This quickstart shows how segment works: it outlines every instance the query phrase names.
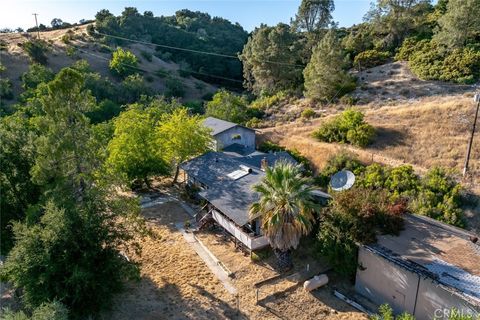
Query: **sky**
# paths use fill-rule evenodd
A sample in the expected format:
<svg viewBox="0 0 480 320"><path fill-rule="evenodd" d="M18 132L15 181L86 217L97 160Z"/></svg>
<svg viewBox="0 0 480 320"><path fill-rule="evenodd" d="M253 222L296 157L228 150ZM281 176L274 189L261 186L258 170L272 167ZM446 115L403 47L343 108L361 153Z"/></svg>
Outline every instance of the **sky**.
<svg viewBox="0 0 480 320"><path fill-rule="evenodd" d="M26 29L35 25L33 13L38 13L38 24L42 23L48 26L53 18L58 18L71 23L77 22L81 19L93 19L96 12L106 8L115 15L119 15L124 7L131 6L136 7L140 12L151 11L157 16L164 15L172 15L178 10L186 8L195 11L207 12L212 16L217 16L225 18L231 21L240 23L247 31L251 31L262 23L269 25L274 25L280 22L289 23L290 19L296 12L301 0L171 0L142 0L138 1L110 0L103 1L79 0L0 0L0 28L15 28L19 27ZM362 18L369 8L371 0L335 0L334 20L342 27L362 22Z"/></svg>

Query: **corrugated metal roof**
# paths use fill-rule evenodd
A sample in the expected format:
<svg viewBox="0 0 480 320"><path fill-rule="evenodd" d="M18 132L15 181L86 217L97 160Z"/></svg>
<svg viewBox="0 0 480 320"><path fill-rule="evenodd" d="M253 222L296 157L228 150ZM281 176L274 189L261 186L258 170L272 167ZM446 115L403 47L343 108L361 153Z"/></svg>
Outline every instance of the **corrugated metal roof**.
<svg viewBox="0 0 480 320"><path fill-rule="evenodd" d="M390 235L381 235L377 237L377 243L365 245L367 249L411 271L424 275L464 296L470 301L474 300L476 304L480 306L480 256L479 245L472 243L469 239L472 235L466 231L423 216L407 215L405 219L405 227L398 236Z"/></svg>

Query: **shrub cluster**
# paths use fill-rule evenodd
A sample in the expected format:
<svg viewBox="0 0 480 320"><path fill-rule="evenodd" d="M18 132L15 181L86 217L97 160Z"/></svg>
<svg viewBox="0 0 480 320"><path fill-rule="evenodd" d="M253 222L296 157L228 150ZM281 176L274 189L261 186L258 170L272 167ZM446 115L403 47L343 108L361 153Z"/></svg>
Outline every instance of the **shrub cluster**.
<svg viewBox="0 0 480 320"><path fill-rule="evenodd" d="M23 50L25 51L32 61L38 63L42 64L46 64L47 62L47 55L46 57L47 46L46 42L41 40L32 40L25 42L22 46Z"/></svg>
<svg viewBox="0 0 480 320"><path fill-rule="evenodd" d="M365 166L354 156L348 153L342 153L329 159L325 168L315 179L316 183L323 187L327 186L330 178L334 173L344 169L352 171L356 176L356 186L372 190L383 190L389 193L389 198L393 201L405 200L408 204L408 210L413 213L427 216L452 225L463 227L465 222L460 208L461 204L461 185L456 182L450 172L444 169L435 167L429 170L425 176L419 177L410 165L404 165L396 167L389 167L376 164Z"/></svg>
<svg viewBox="0 0 480 320"><path fill-rule="evenodd" d="M328 142L336 142L349 143L361 147L365 147L372 141L375 131L373 127L364 121L364 116L362 112L352 109L348 109L339 115L328 121L322 124L318 130L314 132L313 136L321 141Z"/></svg>
<svg viewBox="0 0 480 320"><path fill-rule="evenodd" d="M285 91L279 91L279 92L273 95L267 96L263 96L258 98L251 103L250 106L251 107L263 110L265 110L273 106L278 104L283 101L287 99L288 95Z"/></svg>
<svg viewBox="0 0 480 320"><path fill-rule="evenodd" d="M11 82L9 79L0 79L0 99L12 99L13 97L12 83Z"/></svg>
<svg viewBox="0 0 480 320"><path fill-rule="evenodd" d="M480 50L470 47L458 48L449 50L441 46L433 40L427 40L415 41L415 39L409 38L403 44L400 48L396 56L396 60L407 60L412 71L421 78L427 80L437 80L468 84L476 82L480 77Z"/></svg>
<svg viewBox="0 0 480 320"><path fill-rule="evenodd" d="M316 112L311 108L307 107L309 108L304 109L301 114L301 117L305 119L310 119L315 117L316 116Z"/></svg>
<svg viewBox="0 0 480 320"><path fill-rule="evenodd" d="M374 50L370 50L364 51L355 56L354 60L354 64L356 68L361 69L365 69L370 68L381 65L387 63L390 56L389 52L380 51Z"/></svg>
<svg viewBox="0 0 480 320"><path fill-rule="evenodd" d="M136 68L138 64L138 60L136 56L131 52L127 50L123 50L122 48L118 48L113 54L109 64L110 70L116 75L121 77L125 77L134 73Z"/></svg>
<svg viewBox="0 0 480 320"><path fill-rule="evenodd" d="M387 192L359 187L333 194L333 199L325 209L321 217L319 232L317 237L318 241L319 253L326 258L332 267L339 273L347 276L354 277L357 267L357 243L369 243L376 242L376 233L389 234L398 234L403 226L403 214L406 210L405 202L391 200Z"/></svg>

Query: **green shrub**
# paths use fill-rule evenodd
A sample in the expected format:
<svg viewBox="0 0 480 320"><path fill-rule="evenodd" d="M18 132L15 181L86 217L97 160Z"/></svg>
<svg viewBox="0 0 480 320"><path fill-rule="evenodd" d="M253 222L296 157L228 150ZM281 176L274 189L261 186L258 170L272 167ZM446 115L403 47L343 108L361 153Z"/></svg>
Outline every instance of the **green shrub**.
<svg viewBox="0 0 480 320"><path fill-rule="evenodd" d="M47 58L46 54L47 50L47 44L45 41L39 40L31 40L26 42L21 46L33 62L39 63L42 64L46 64L47 62Z"/></svg>
<svg viewBox="0 0 480 320"><path fill-rule="evenodd" d="M373 138L375 131L373 127L365 122L363 113L360 112L353 109L347 109L347 110L322 124L318 130L314 132L313 136L321 141L328 142L336 142L349 143L361 147L367 146Z"/></svg>
<svg viewBox="0 0 480 320"><path fill-rule="evenodd" d="M412 55L417 49L417 45L419 41L415 38L413 37L409 37L404 40L401 47L399 47L395 56L395 60L400 61L408 61Z"/></svg>
<svg viewBox="0 0 480 320"><path fill-rule="evenodd" d="M185 107L186 107L190 110L189 111L195 114L203 114L205 110L204 111L204 106L202 102L203 101L194 100L196 101L188 101L184 103Z"/></svg>
<svg viewBox="0 0 480 320"><path fill-rule="evenodd" d="M127 50L123 50L122 48L118 48L113 54L109 64L110 70L116 75L121 77L125 77L134 73L136 68L138 64L138 60L136 56L131 52Z"/></svg>
<svg viewBox="0 0 480 320"><path fill-rule="evenodd" d="M465 223L462 210L460 209L461 201L461 185L457 183L447 170L440 168L432 168L421 180L418 195L411 205L411 209L414 213L427 216L456 226L463 227Z"/></svg>
<svg viewBox="0 0 480 320"><path fill-rule="evenodd" d="M21 76L22 84L22 88L26 90L30 89L34 89L41 83L46 83L50 81L54 78L54 74L52 70L40 64L35 64L30 65L28 70Z"/></svg>
<svg viewBox="0 0 480 320"><path fill-rule="evenodd" d="M8 44L5 40L1 39L0 40L0 51L8 51Z"/></svg>
<svg viewBox="0 0 480 320"><path fill-rule="evenodd" d="M262 152L268 153L269 152L279 152L283 151L288 153L293 158L298 162L303 165L304 170L304 174L311 175L312 173L311 165L310 161L297 150L295 149L291 150L277 144L269 141L265 141L259 145L258 150Z"/></svg>
<svg viewBox="0 0 480 320"><path fill-rule="evenodd" d="M311 108L307 108L303 110L301 114L301 117L305 119L310 119L316 116L316 112Z"/></svg>
<svg viewBox="0 0 480 320"><path fill-rule="evenodd" d="M75 57L75 56L77 52L77 51L76 47L72 46L68 46L66 49L66 55L70 57Z"/></svg>
<svg viewBox="0 0 480 320"><path fill-rule="evenodd" d="M170 71L167 70L163 68L161 68L156 71L155 70L155 75L161 78L164 78L170 75Z"/></svg>
<svg viewBox="0 0 480 320"><path fill-rule="evenodd" d="M65 44L70 44L71 40L73 40L74 36L74 32L72 30L68 30L61 38L61 41Z"/></svg>
<svg viewBox="0 0 480 320"><path fill-rule="evenodd" d="M365 69L370 68L387 63L391 53L382 51L372 50L368 50L362 52L355 56L354 61L354 65L359 69Z"/></svg>
<svg viewBox="0 0 480 320"><path fill-rule="evenodd" d="M397 59L408 59L409 65L412 71L421 78L427 80L435 80L448 81L460 83L473 83L480 78L480 50L469 47L458 49L448 50L440 46L435 41L424 40L414 43L414 40L407 40L402 46L397 54Z"/></svg>
<svg viewBox="0 0 480 320"><path fill-rule="evenodd" d="M329 204L322 213L318 236L317 236L319 252L336 271L343 275L353 278L357 268L357 243L370 243L375 242L377 233L398 234L403 226L403 214L406 210L405 204L391 201L387 192L380 190L364 189L359 187L332 194L333 198Z"/></svg>
<svg viewBox="0 0 480 320"><path fill-rule="evenodd" d="M347 131L347 141L352 144L357 146L364 147L368 145L371 141L373 136L375 135L375 131L373 127L371 125L367 124L361 124Z"/></svg>
<svg viewBox="0 0 480 320"><path fill-rule="evenodd" d="M262 120L258 118L254 117L247 121L245 125L250 128L260 128L262 125Z"/></svg>
<svg viewBox="0 0 480 320"><path fill-rule="evenodd" d="M35 309L32 314L31 320L68 320L68 309L60 302L55 301L50 303L44 303Z"/></svg>
<svg viewBox="0 0 480 320"><path fill-rule="evenodd" d="M166 84L166 87L165 96L170 97L183 97L185 94L185 90L184 83L180 80L176 78L170 77L166 80L165 86Z"/></svg>
<svg viewBox="0 0 480 320"><path fill-rule="evenodd" d="M245 97L231 92L223 89L215 93L211 101L206 102L206 115L209 116L236 123L243 124L255 115L249 113L248 103Z"/></svg>
<svg viewBox="0 0 480 320"><path fill-rule="evenodd" d="M179 69L178 68L177 72L180 77L186 78L190 76L191 76L191 72L189 70Z"/></svg>
<svg viewBox="0 0 480 320"><path fill-rule="evenodd" d="M342 104L348 106L353 106L357 101L357 99L350 95L343 95L339 100L340 104Z"/></svg>
<svg viewBox="0 0 480 320"><path fill-rule="evenodd" d="M143 94L147 96L152 94L152 90L145 82L142 76L138 74L133 74L128 76L122 81L121 88L121 96L123 101L128 103L132 103L138 101Z"/></svg>
<svg viewBox="0 0 480 320"><path fill-rule="evenodd" d="M450 172L441 168L431 168L424 177L418 176L410 165L404 165L396 167L384 166L376 163L366 166L361 163L355 155L346 152L342 152L330 158L324 169L314 178L317 185L326 188L332 175L341 170L351 170L356 176L355 186L372 190L383 190L388 193L390 201L407 201L410 212L420 215L424 215L443 222L461 227L464 227L464 217L461 209L462 187L455 180Z"/></svg>
<svg viewBox="0 0 480 320"><path fill-rule="evenodd" d="M110 53L114 52L113 48L109 46L104 44L100 44L98 47L98 51L104 53Z"/></svg>
<svg viewBox="0 0 480 320"><path fill-rule="evenodd" d="M152 53L151 53L147 51L142 50L140 53L142 57L146 60L150 62L152 62L153 58L153 57Z"/></svg>
<svg viewBox="0 0 480 320"><path fill-rule="evenodd" d="M315 183L322 187L327 188L330 180L330 177L337 172L343 170L347 170L351 171L356 175L363 171L365 166L361 163L355 155L346 151L343 151L331 157L327 161L325 166L315 178Z"/></svg>
<svg viewBox="0 0 480 320"><path fill-rule="evenodd" d="M195 88L200 91L204 91L206 87L206 84L202 82L195 82Z"/></svg>
<svg viewBox="0 0 480 320"><path fill-rule="evenodd" d="M91 25L88 25L86 30L87 30L88 35L93 36L91 37L95 37L97 36L95 32L95 26L93 24L89 24Z"/></svg>
<svg viewBox="0 0 480 320"><path fill-rule="evenodd" d="M281 91L271 96L265 96L258 98L251 103L250 106L256 108L264 110L278 104L279 103L286 100L288 97L285 91Z"/></svg>
<svg viewBox="0 0 480 320"><path fill-rule="evenodd" d="M397 316L394 315L393 310L388 304L382 304L379 308L379 313L371 316L370 317L371 320L415 320L414 316L406 312L403 313Z"/></svg>
<svg viewBox="0 0 480 320"><path fill-rule="evenodd" d="M1 79L0 80L0 98L10 100L8 99L13 99L13 95L12 84L10 80L8 79L3 78Z"/></svg>

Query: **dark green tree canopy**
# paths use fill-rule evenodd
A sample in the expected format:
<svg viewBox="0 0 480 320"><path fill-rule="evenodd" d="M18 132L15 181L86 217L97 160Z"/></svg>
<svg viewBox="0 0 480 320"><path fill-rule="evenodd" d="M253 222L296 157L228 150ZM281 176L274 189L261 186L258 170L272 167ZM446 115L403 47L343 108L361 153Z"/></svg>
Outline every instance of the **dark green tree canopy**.
<svg viewBox="0 0 480 320"><path fill-rule="evenodd" d="M332 0L302 0L300 6L293 22L293 27L300 30L304 30L308 32L317 32L327 28L332 21L332 16L331 14L335 8L334 1Z"/></svg>
<svg viewBox="0 0 480 320"><path fill-rule="evenodd" d="M289 26L285 24L279 24L274 27L269 27L265 25L255 29L244 48L240 58L243 64L244 80L246 88L257 94L273 94L279 91L284 90L294 91L300 89L302 82L302 63L303 53L299 35L291 30Z"/></svg>
<svg viewBox="0 0 480 320"><path fill-rule="evenodd" d="M469 44L474 44L478 45L480 42L480 2L477 0L449 0L446 6L445 14L439 18L438 22L439 28L439 32L435 35L435 39L440 43L450 48L461 48Z"/></svg>
<svg viewBox="0 0 480 320"><path fill-rule="evenodd" d="M303 72L305 80L304 87L305 87L304 96L317 100L328 100L340 97L355 88L355 82L346 70L348 65L345 55L341 47L338 39L334 30L330 30L321 41L318 46L314 48L310 62L307 65Z"/></svg>

